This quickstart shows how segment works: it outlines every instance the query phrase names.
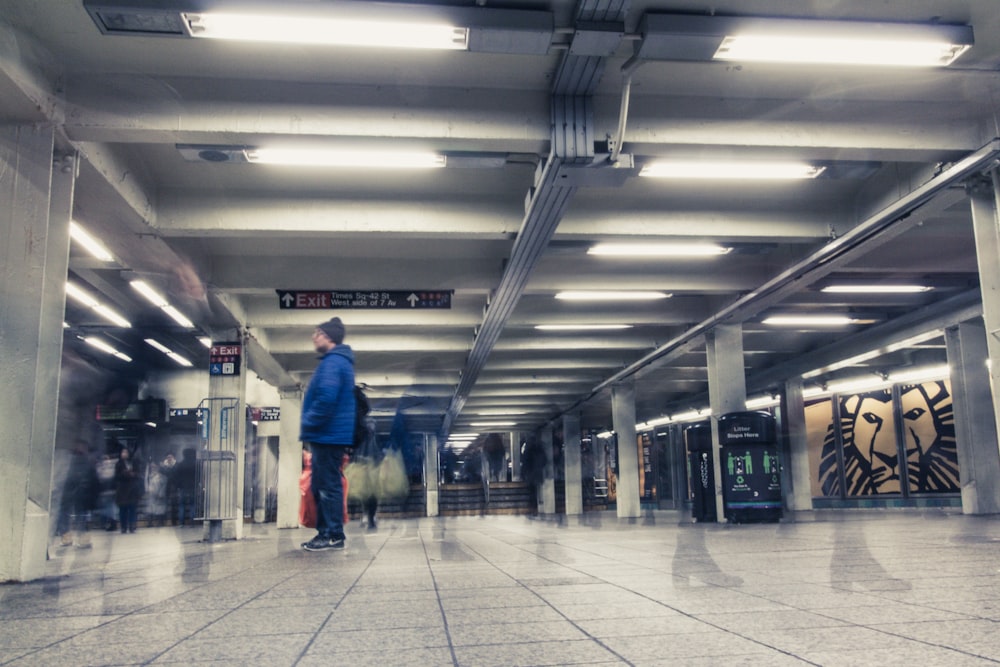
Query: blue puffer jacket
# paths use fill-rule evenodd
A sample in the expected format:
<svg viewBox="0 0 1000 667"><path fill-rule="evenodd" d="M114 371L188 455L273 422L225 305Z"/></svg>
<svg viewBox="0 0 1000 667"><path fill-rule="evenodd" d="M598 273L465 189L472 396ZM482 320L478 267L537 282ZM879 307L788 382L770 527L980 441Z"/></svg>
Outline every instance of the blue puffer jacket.
<svg viewBox="0 0 1000 667"><path fill-rule="evenodd" d="M353 352L348 345L340 344L323 356L311 380L303 400L300 436L300 441L326 445L352 446L355 416Z"/></svg>

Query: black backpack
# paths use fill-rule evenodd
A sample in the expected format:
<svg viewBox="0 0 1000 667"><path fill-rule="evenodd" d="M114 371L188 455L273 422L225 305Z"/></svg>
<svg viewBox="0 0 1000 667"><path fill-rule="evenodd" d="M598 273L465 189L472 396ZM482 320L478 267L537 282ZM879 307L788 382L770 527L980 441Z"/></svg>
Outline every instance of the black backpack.
<svg viewBox="0 0 1000 667"><path fill-rule="evenodd" d="M360 385L354 385L355 409L355 419L353 435L353 446L357 447L364 443L367 437L367 429L366 418L370 411L370 404L368 399Z"/></svg>

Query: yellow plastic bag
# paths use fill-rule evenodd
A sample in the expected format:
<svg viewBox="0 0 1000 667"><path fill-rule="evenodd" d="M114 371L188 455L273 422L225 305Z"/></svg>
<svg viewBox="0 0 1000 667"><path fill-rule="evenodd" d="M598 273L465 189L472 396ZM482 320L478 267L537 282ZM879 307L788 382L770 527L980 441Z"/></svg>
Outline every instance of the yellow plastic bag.
<svg viewBox="0 0 1000 667"><path fill-rule="evenodd" d="M396 450L388 450L378 466L377 473L378 496L379 500L396 500L404 498L409 494L409 483L401 453Z"/></svg>
<svg viewBox="0 0 1000 667"><path fill-rule="evenodd" d="M367 460L349 462L344 470L344 475L348 482L348 499L362 502L378 493L378 474L373 464Z"/></svg>

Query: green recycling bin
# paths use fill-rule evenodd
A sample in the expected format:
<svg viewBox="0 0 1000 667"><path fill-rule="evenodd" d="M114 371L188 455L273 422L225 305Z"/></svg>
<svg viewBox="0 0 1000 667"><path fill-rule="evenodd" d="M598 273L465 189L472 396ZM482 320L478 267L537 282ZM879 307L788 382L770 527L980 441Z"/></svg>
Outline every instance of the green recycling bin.
<svg viewBox="0 0 1000 667"><path fill-rule="evenodd" d="M781 465L774 417L766 412L735 412L722 415L719 419L718 425L723 487L724 510L727 520L732 523L758 523L779 521L782 515Z"/></svg>

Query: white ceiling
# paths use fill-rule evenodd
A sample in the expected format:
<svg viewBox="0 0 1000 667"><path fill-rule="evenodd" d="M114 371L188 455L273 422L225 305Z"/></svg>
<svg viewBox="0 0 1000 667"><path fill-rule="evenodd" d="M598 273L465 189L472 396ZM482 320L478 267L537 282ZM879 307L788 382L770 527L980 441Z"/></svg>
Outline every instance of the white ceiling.
<svg viewBox="0 0 1000 667"><path fill-rule="evenodd" d="M624 150L638 161L667 154L701 157L789 157L864 165L849 176L788 184L682 183L631 178L620 187L578 188L467 395L455 396L491 295L501 286L537 169L551 151L551 88L567 51L557 46L545 55L391 51L229 43L178 38L101 35L80 0L0 0L0 120L57 124L63 149L78 149L83 161L75 197L75 218L109 244L118 261L106 266L73 253L72 275L194 356L205 352L131 295L124 278L139 274L155 283L206 332L219 333L239 321L261 345L260 372L279 383L306 382L315 363L309 335L316 323L336 313L346 322L360 380L368 384L380 414L391 415L402 395L429 396L420 409L438 426L447 407L465 406L453 424L460 428L485 411L517 411L518 429L538 426L568 410L583 410L585 428L608 428L611 420L606 382L622 372L637 379L637 417L644 421L706 400L707 376L703 335L720 313L813 255L998 135L1000 16L994 0L811 0L696 0L623 3L628 34L646 11L969 23L975 29L976 45L950 69L918 70L674 62L646 62L634 73ZM967 310L965 294L978 286L969 204L962 196L917 211L892 239L865 244L830 275L810 274L775 301L739 308L733 321L745 321L746 365L750 390L769 390L783 373L797 373L884 345L886 324L905 319L908 334ZM251 146L271 141L412 147L502 156L503 166L408 173L296 169L186 160L177 144ZM285 311L278 309L277 289L380 290L455 290L451 310ZM716 240L736 246L732 255L708 260L624 260L587 256L594 241ZM623 65L633 49L627 38L606 64L593 96L593 135L600 141L616 131ZM765 313L848 310L872 323L834 331L776 331L759 323ZM921 295L835 298L813 289L834 279L928 282L937 289ZM650 304L570 304L552 298L563 289L660 289L674 297ZM944 360L940 336L919 345L865 362L866 370ZM537 323L622 322L635 325L625 332L537 332ZM573 28L576 2L517 2L516 7L551 12L557 29ZM77 328L104 326L71 306L66 318ZM125 331L107 331L123 345L135 344ZM656 350L661 357L641 369L634 364ZM515 3L483 2L500 10Z"/></svg>

